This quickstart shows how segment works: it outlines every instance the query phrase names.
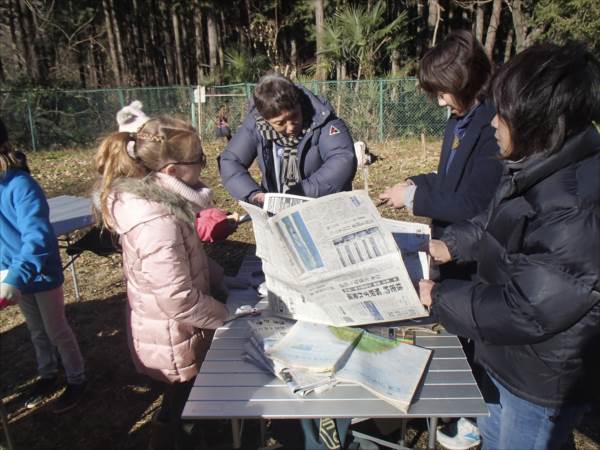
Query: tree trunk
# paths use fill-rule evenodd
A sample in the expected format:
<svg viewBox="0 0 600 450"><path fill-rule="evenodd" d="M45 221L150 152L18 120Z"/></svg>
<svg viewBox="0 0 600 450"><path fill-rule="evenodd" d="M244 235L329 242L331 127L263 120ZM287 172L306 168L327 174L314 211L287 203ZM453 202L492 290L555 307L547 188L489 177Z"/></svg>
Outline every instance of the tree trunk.
<svg viewBox="0 0 600 450"><path fill-rule="evenodd" d="M185 83L184 78L184 72L182 50L181 44L180 29L180 24L178 14L176 10L176 6L174 4L171 9L171 17L172 21L173 33L175 45L175 58L177 70L177 75L176 79L179 84L182 85Z"/></svg>
<svg viewBox="0 0 600 450"><path fill-rule="evenodd" d="M121 80L124 84L128 84L127 76L128 74L125 63L121 36L115 11L114 6L113 0L108 0L109 6L111 13L111 17L116 48L117 56L119 64L121 76Z"/></svg>
<svg viewBox="0 0 600 450"><path fill-rule="evenodd" d="M485 42L485 49L488 56L491 60L493 57L493 52L495 44L497 31L500 23L501 14L502 6L502 0L494 0L493 5L492 12L487 30Z"/></svg>
<svg viewBox="0 0 600 450"><path fill-rule="evenodd" d="M217 47L218 46L217 39L217 33L216 24L214 16L214 13L212 9L207 9L207 22L209 57L209 68L211 76L216 74L218 62Z"/></svg>
<svg viewBox="0 0 600 450"><path fill-rule="evenodd" d="M23 2L23 0L16 0L15 5L18 27L18 35L19 35L27 72L29 79L35 83L39 83L39 74L37 61L37 57L34 44L35 36L35 30L28 29L27 25L28 21L25 16L29 13L27 7Z"/></svg>
<svg viewBox="0 0 600 450"><path fill-rule="evenodd" d="M224 67L224 45L223 40L227 33L225 19L223 10L222 12L221 10L220 15L221 26L220 31L218 30L217 38L218 46L219 66L221 70L221 73L223 73Z"/></svg>
<svg viewBox="0 0 600 450"><path fill-rule="evenodd" d="M96 65L96 61L94 53L95 51L94 47L95 43L93 39L89 41L87 59L88 84L90 88L98 88L98 71Z"/></svg>
<svg viewBox="0 0 600 450"><path fill-rule="evenodd" d="M9 11L8 15L9 23L9 27L11 38L11 48L13 56L16 61L19 72L22 72L24 68L23 65L23 55L19 49L19 44L17 32L15 26L15 17L16 15L13 6L13 1L9 0Z"/></svg>
<svg viewBox="0 0 600 450"><path fill-rule="evenodd" d="M513 29L510 29L507 36L505 45L504 58L504 62L508 62L511 56L512 50L513 41L514 33Z"/></svg>
<svg viewBox="0 0 600 450"><path fill-rule="evenodd" d="M196 69L196 84L200 85L203 83L204 71L204 43L203 36L202 19L202 15L201 11L199 7L195 5L194 8L194 31L195 47Z"/></svg>
<svg viewBox="0 0 600 450"><path fill-rule="evenodd" d="M429 47L433 47L435 45L433 36L434 34L434 30L437 26L438 8L439 7L438 0L428 0L428 9L427 28L427 32L429 39L428 38L429 43Z"/></svg>
<svg viewBox="0 0 600 450"><path fill-rule="evenodd" d="M134 49L134 53L136 56L136 85L142 85L149 84L150 78L148 71L148 57L145 44L141 38L139 16L139 8L136 0L132 0L132 17L130 24L132 31L132 36Z"/></svg>
<svg viewBox="0 0 600 450"><path fill-rule="evenodd" d="M424 0L417 0L417 17L416 21L417 25L416 53L416 54L419 59L422 57L424 49L423 46L423 41L424 43L426 38L425 36L423 24L425 23L424 14Z"/></svg>
<svg viewBox="0 0 600 450"><path fill-rule="evenodd" d="M102 0L102 4L104 12L105 20L105 24L109 46L109 50L111 62L111 66L115 80L115 84L119 87L122 83L122 79L119 64L119 59L117 55L115 36L113 31L111 13L110 5L108 0Z"/></svg>
<svg viewBox="0 0 600 450"><path fill-rule="evenodd" d="M324 69L323 64L324 62L322 53L323 43L324 12L323 4L323 0L314 0L315 20L316 51L316 74L315 78L318 80L322 80L325 78L324 73Z"/></svg>
<svg viewBox="0 0 600 450"><path fill-rule="evenodd" d="M526 18L522 9L522 0L512 0L511 3L512 16L513 20L516 45L516 52L518 53L526 48L527 30Z"/></svg>
<svg viewBox="0 0 600 450"><path fill-rule="evenodd" d="M1 57L0 59L0 82L4 83L6 80L6 78L4 68Z"/></svg>
<svg viewBox="0 0 600 450"><path fill-rule="evenodd" d="M484 13L484 5L480 3L477 3L476 8L476 17L475 36L479 42L483 42L483 33L485 16ZM488 30L489 33L489 27Z"/></svg>
<svg viewBox="0 0 600 450"><path fill-rule="evenodd" d="M298 55L297 42L296 38L292 36L290 39L290 63L292 67L293 73L296 74L298 69Z"/></svg>
<svg viewBox="0 0 600 450"><path fill-rule="evenodd" d="M391 54L391 72L393 77L395 77L399 75L400 69L400 63L401 55L399 50L395 49L394 49Z"/></svg>

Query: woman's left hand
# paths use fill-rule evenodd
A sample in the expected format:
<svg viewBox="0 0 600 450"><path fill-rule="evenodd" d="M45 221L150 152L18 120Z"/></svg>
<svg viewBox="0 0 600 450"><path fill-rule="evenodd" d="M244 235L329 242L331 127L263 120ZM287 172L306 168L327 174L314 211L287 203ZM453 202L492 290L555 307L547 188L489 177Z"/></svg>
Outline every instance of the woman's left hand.
<svg viewBox="0 0 600 450"><path fill-rule="evenodd" d="M419 280L419 295L421 303L427 308L430 309L432 304L432 290L435 286L435 282L428 280Z"/></svg>

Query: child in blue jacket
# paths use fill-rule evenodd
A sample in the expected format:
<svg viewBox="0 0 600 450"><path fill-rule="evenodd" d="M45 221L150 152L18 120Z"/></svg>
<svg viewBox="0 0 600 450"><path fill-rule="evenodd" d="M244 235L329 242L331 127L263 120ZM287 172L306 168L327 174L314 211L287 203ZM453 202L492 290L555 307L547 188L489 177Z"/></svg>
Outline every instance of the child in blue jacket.
<svg viewBox="0 0 600 450"><path fill-rule="evenodd" d="M86 385L84 362L76 338L65 317L62 268L57 239L49 220L49 208L43 190L31 176L24 155L11 149L4 124L0 122L0 306L18 304L25 318L36 354L39 377L26 404L26 408L34 408L56 389L58 365L55 349L57 349L66 373L67 386L55 404L54 413L65 412L75 406L84 392Z"/></svg>

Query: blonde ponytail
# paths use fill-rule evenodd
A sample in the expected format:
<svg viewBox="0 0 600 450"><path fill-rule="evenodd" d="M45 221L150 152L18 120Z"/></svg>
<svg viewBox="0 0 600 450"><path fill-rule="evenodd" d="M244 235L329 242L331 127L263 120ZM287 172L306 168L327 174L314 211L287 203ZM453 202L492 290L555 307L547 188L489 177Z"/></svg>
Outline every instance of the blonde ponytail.
<svg viewBox="0 0 600 450"><path fill-rule="evenodd" d="M102 141L94 159L96 168L101 177L100 184L100 212L102 220L105 226L112 229L111 217L108 207L108 199L113 181L117 178L124 177L140 178L146 175L149 171L144 165L141 160L132 158L127 151L127 145L132 139L130 133L118 132L110 135Z"/></svg>

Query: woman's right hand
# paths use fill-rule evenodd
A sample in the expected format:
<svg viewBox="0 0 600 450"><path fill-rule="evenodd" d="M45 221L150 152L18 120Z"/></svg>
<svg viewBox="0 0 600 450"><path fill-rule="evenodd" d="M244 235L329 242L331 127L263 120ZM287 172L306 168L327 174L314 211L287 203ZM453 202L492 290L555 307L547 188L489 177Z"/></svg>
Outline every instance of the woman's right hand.
<svg viewBox="0 0 600 450"><path fill-rule="evenodd" d="M433 264L438 265L444 264L450 262L452 259L450 252L447 246L444 241L438 240L429 240L424 246L423 250L427 252L430 256Z"/></svg>

